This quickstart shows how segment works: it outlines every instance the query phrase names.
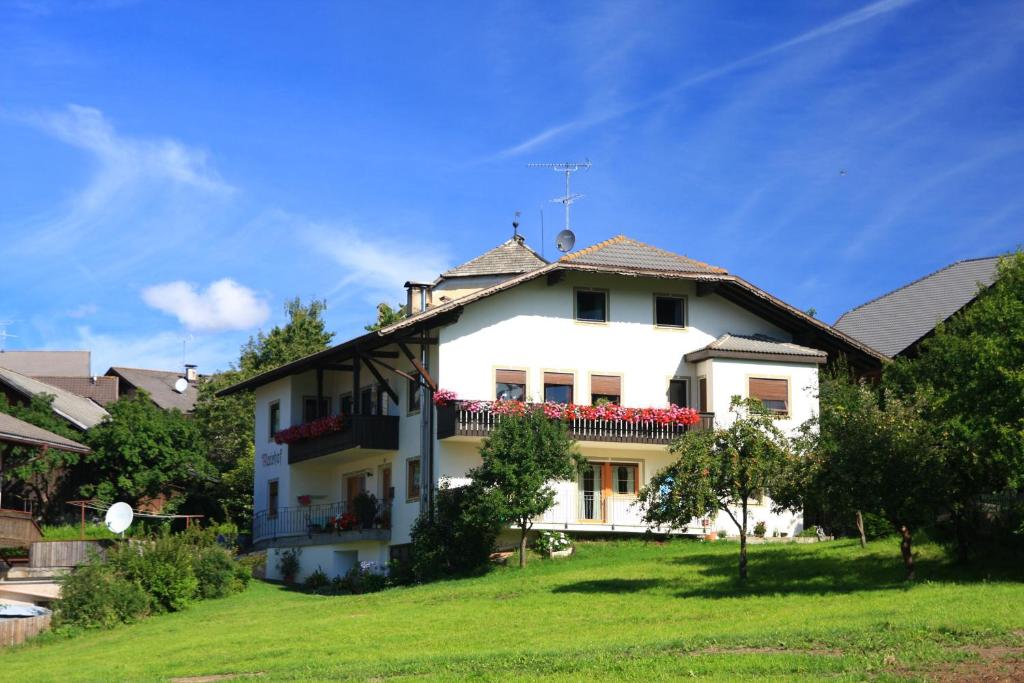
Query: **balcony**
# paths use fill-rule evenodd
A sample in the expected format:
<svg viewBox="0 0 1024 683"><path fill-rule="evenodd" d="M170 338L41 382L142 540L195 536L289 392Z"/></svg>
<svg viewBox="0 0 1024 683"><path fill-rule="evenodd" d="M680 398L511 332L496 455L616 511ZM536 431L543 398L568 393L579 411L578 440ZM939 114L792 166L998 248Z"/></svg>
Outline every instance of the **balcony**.
<svg viewBox="0 0 1024 683"><path fill-rule="evenodd" d="M345 416L341 431L334 432L301 440L290 444L288 450L288 463L292 464L352 449L383 450L397 450L399 446L399 418L395 416L367 415Z"/></svg>
<svg viewBox="0 0 1024 683"><path fill-rule="evenodd" d="M656 421L594 420L571 419L566 422L570 436L577 441L667 445L686 432L712 428L714 421L714 413L700 413L700 421L694 425L663 424ZM439 439L455 437L487 437L502 417L492 412L486 403L483 409L471 410L453 403L448 405L437 407L437 435Z"/></svg>
<svg viewBox="0 0 1024 683"><path fill-rule="evenodd" d="M292 546L321 545L358 541L388 541L391 535L391 502L372 498L373 507L361 507L348 501L342 501L304 506L278 508L274 510L263 510L256 513L253 519L253 542L256 547L265 547L283 539L285 544Z"/></svg>

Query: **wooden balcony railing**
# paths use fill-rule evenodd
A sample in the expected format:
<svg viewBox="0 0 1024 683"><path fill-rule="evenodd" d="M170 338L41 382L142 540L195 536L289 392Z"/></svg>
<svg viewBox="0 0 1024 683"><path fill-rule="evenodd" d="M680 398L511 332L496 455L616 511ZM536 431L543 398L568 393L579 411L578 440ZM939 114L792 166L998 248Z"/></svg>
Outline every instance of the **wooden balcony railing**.
<svg viewBox="0 0 1024 683"><path fill-rule="evenodd" d="M288 462L291 464L355 448L386 450L397 450L399 446L399 416L365 415L345 416L341 431L326 434L301 440L290 444L288 450Z"/></svg>
<svg viewBox="0 0 1024 683"><path fill-rule="evenodd" d="M713 425L714 413L700 413L700 421L692 426L678 425L668 425L653 421L597 420L571 419L566 422L570 436L577 441L587 441L666 445L688 431L710 429ZM437 437L441 439L458 436L483 437L488 436L502 417L488 409L470 410L452 402L448 405L437 407Z"/></svg>

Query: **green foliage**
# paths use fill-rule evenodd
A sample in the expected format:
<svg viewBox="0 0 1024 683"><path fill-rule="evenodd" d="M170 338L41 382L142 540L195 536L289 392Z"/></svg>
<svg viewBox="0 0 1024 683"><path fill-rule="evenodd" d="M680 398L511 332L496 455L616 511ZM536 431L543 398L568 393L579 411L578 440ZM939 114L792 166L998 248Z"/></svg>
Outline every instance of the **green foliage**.
<svg viewBox="0 0 1024 683"><path fill-rule="evenodd" d="M144 589L150 597L154 611L159 612L181 611L199 596L199 582L194 571L191 545L183 542L183 537L164 534L153 539L122 544L108 550L107 560L117 573Z"/></svg>
<svg viewBox="0 0 1024 683"><path fill-rule="evenodd" d="M504 415L489 436L484 439L480 452L483 462L467 474L472 480L472 495L481 509L489 511L503 524L516 524L520 530L520 567L525 566L527 538L533 519L542 514L553 505L555 493L549 482L572 479L585 464L562 421L548 419L540 409L532 409L521 415Z"/></svg>
<svg viewBox="0 0 1024 683"><path fill-rule="evenodd" d="M394 576L399 582L410 581L425 582L447 577L477 574L486 571L502 523L491 496L478 496L478 491L470 487L452 488L444 481L435 494L433 514L423 513L415 521L411 532L412 552L408 567L395 566Z"/></svg>
<svg viewBox="0 0 1024 683"><path fill-rule="evenodd" d="M804 529L795 536L799 537L816 537L818 527L813 525Z"/></svg>
<svg viewBox="0 0 1024 683"><path fill-rule="evenodd" d="M215 545L197 547L194 551L192 558L193 571L198 582L197 596L201 599L221 598L244 590L251 578L251 570L234 560L227 550Z"/></svg>
<svg viewBox="0 0 1024 683"><path fill-rule="evenodd" d="M331 581L319 565L306 579L303 584L306 589L315 592L320 591L330 586Z"/></svg>
<svg viewBox="0 0 1024 683"><path fill-rule="evenodd" d="M763 538L766 534L767 530L767 526L765 520L760 520L755 523L754 527L753 532L755 536Z"/></svg>
<svg viewBox="0 0 1024 683"><path fill-rule="evenodd" d="M942 456L937 465L938 484L960 533L957 538L962 547L969 538L967 518L973 513L981 496L1024 487L1024 252L1019 251L1000 260L996 284L980 293L974 302L936 328L935 334L921 343L919 355L912 360L900 359L887 368L885 379L890 390L904 398L922 400L922 417L934 426Z"/></svg>
<svg viewBox="0 0 1024 683"><path fill-rule="evenodd" d="M136 507L140 501L172 495L176 488L188 489L198 481L210 478L214 473L206 458L206 449L196 423L177 410L166 411L156 406L143 390L107 406L111 417L87 432L87 442L94 451L83 458L88 467L89 482L80 487L81 495L106 501L123 500Z"/></svg>
<svg viewBox="0 0 1024 683"><path fill-rule="evenodd" d="M268 333L260 332L243 346L238 370L246 377L262 372L325 349L332 341L334 334L326 330L322 316L327 307L326 302L321 300L314 300L305 306L298 297L285 303L285 310L288 316L288 323L282 327L275 327Z"/></svg>
<svg viewBox="0 0 1024 683"><path fill-rule="evenodd" d="M54 627L108 628L119 623L130 623L147 615L151 608L150 597L142 587L122 575L98 556L93 556L88 562L80 566L61 580L61 600L56 602L54 617Z"/></svg>
<svg viewBox="0 0 1024 683"><path fill-rule="evenodd" d="M686 433L669 448L678 460L654 475L648 485L641 489L638 499L647 524L684 530L694 518L713 517L722 511L733 521L739 532L741 541L739 567L740 578L746 578L746 540L749 501L764 491L772 496L776 509L795 507L793 502L775 499L774 489L794 457L791 452L789 442L774 424L773 418L759 401L733 398L730 408L737 416L728 427ZM739 519L732 511L739 508Z"/></svg>
<svg viewBox="0 0 1024 683"><path fill-rule="evenodd" d="M367 325L363 328L368 332L378 330L393 324L407 317L408 314L405 308L401 304L397 305L393 308L385 302L380 302L377 307L377 319L373 324Z"/></svg>
<svg viewBox="0 0 1024 683"><path fill-rule="evenodd" d="M572 547L572 542L568 535L563 532L557 531L540 531L534 544L535 550L543 555L548 553L566 550Z"/></svg>
<svg viewBox="0 0 1024 683"><path fill-rule="evenodd" d="M280 574L284 577L285 581L289 581L294 580L300 569L300 557L302 552L302 548L289 548L282 550L279 549L275 551L278 558L277 564L277 568Z"/></svg>
<svg viewBox="0 0 1024 683"><path fill-rule="evenodd" d="M81 461L81 455L54 449L42 449L26 446L4 445L3 470L0 474L0 487L4 495L33 500L37 503L39 513L45 520L58 520L65 511L63 504L72 469ZM82 441L83 435L70 426L68 422L54 413L52 409L53 395L34 396L27 405L11 404L5 394L0 393L0 412L6 413L31 424L76 441Z"/></svg>
<svg viewBox="0 0 1024 683"><path fill-rule="evenodd" d="M81 536L81 526L72 524L62 525L42 525L42 532L45 541L56 541L79 540ZM88 523L85 527L84 539L91 540L117 539L120 535L112 533L104 524L96 523ZM130 536L137 526L133 525L125 532Z"/></svg>

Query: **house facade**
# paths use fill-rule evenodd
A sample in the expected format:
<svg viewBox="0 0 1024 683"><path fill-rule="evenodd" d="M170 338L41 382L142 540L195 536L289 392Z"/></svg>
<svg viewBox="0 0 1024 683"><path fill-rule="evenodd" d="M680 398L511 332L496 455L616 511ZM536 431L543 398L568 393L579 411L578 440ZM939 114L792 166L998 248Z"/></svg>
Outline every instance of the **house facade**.
<svg viewBox="0 0 1024 683"><path fill-rule="evenodd" d="M225 391L254 390L256 402L256 451L253 541L271 550L302 547L300 578L319 567L330 575L342 574L358 562L385 563L408 546L412 524L442 481L457 487L480 461L479 447L511 401L621 407L615 417L607 408L598 419L583 409L566 423L588 465L574 481L556 482L556 505L535 522L535 528L587 533L639 534L648 530L635 503L637 491L672 459L667 446L684 431L728 424L732 396L759 398L776 414L781 429L792 430L816 413L818 368L840 354L865 372L877 368L882 358L875 352L721 269L620 236L547 263L516 238L429 283L408 283L410 318L254 378ZM751 523L764 519L769 529L793 534L802 528L799 515L772 515L766 499L755 508ZM640 409L666 409L671 406L692 408L698 415L685 421L657 420ZM724 520L694 520L687 534L727 528ZM453 392L457 398L435 407L435 391ZM267 576L277 576L276 552L269 552Z"/></svg>

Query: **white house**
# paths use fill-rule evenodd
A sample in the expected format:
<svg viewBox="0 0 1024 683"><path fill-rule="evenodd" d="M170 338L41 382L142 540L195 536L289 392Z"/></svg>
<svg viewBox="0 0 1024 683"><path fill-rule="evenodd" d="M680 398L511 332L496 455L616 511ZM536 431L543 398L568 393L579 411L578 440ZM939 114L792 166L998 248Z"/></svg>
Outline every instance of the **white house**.
<svg viewBox="0 0 1024 683"><path fill-rule="evenodd" d="M818 369L828 359L842 355L863 373L878 370L880 354L724 270L620 236L547 263L517 237L428 283L407 283L410 318L252 378L223 392L256 391L256 444L253 542L272 551L302 546L300 578L319 567L330 575L343 573L360 561L384 563L408 549L411 525L441 480L459 483L479 460L478 448L495 421L491 402L497 399L589 405L608 402L630 408L693 407L700 421L691 427L639 420L572 420L568 425L589 465L576 481L557 483L557 505L535 523L538 529L634 534L646 531L634 501L637 490L671 459L666 446L685 429L698 429L729 421L731 396L757 397L778 413L779 427L791 430L815 413ZM765 503L754 510L753 521L766 520L769 529L792 533L802 528L799 515L773 516ZM437 388L455 392L460 400L436 408L430 399ZM695 520L690 534L726 527L724 520ZM268 576L276 576L275 552L269 552Z"/></svg>

